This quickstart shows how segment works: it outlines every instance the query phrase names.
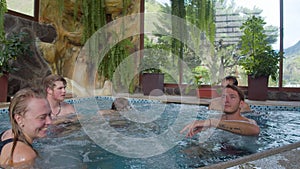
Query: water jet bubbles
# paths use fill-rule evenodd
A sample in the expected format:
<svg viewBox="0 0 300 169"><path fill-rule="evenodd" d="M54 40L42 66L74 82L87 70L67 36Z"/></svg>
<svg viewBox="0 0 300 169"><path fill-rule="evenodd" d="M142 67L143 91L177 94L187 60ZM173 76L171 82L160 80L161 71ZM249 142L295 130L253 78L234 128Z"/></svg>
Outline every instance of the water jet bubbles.
<svg viewBox="0 0 300 169"><path fill-rule="evenodd" d="M184 20L178 17L163 13L144 13L121 17L107 24L97 31L86 43L84 47L85 50L80 53L74 69L74 73L81 72L85 68L89 76L84 80L90 83L87 90L93 95L95 88L95 82L98 78L97 71L97 67L103 60L103 58L113 46L127 38L142 34L148 35L155 34L159 34L177 39L183 43L198 55L199 51L194 49L200 47L192 43L194 39L198 37L184 37L179 33L174 33L166 27L164 31L153 25L161 25L160 21L162 17L169 22L175 21L181 25L185 25L189 30L193 30L193 33L198 35L201 31L194 26L189 24ZM118 131L107 123L105 118L101 118L98 112L99 108L96 100L89 103L78 106L73 106L78 107L84 111L78 111L79 116L83 117L86 116L84 109L89 109L94 117L89 120L84 121L79 119L82 126L87 134L93 141L104 149L112 153L122 156L133 158L145 158L161 154L173 148L180 141L185 138L185 134L180 134L180 130L188 123L194 120L197 115L197 111L182 110L181 105L176 111L175 121L170 122L166 121L169 125L165 130L153 135L149 135L149 137L139 137L132 135L127 135ZM141 70L134 69L139 63L142 52L148 56L152 56L154 52L168 63L160 68L156 63L149 66L152 68L157 68L162 69L173 79L178 79L178 67L173 64L172 57L167 57L170 55L168 50L152 49L145 49L132 53L124 59L118 66L113 75L112 81L113 91L112 97L126 96L130 100L132 96L123 93L129 93L130 83L139 75ZM154 122L160 119L166 111L166 104L162 104L169 101L165 95L157 90L153 90L149 96L149 101L145 104L140 105L136 104L132 104L132 109L126 112L120 114L131 122L144 124ZM138 17L148 21L144 23L144 30L132 29L132 26L140 24ZM182 69L186 72L192 72L182 59L174 54L170 54L177 58L182 65ZM117 78L124 75L127 79L121 87ZM142 111L139 106L147 106L150 108ZM183 91L177 80L179 91ZM179 96L178 102L182 101L183 97ZM210 136L206 135L202 140L205 140ZM116 36L111 36L107 39L108 34ZM131 22L137 22L135 25ZM93 56L88 58L89 54ZM86 66L81 66L86 63Z"/></svg>

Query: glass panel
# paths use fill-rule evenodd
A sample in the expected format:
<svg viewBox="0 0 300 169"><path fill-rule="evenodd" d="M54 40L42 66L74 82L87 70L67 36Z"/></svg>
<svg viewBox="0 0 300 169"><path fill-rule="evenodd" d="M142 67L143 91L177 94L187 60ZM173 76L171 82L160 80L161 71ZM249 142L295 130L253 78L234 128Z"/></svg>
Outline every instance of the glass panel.
<svg viewBox="0 0 300 169"><path fill-rule="evenodd" d="M15 11L20 13L34 17L34 1L36 0L7 0L7 5L9 10Z"/></svg>
<svg viewBox="0 0 300 169"><path fill-rule="evenodd" d="M237 60L241 57L239 53L238 47L238 43L242 34L240 27L245 20L249 17L253 15L262 17L266 23L264 27L267 31L268 36L272 42L272 46L274 50L279 50L279 35L280 15L279 0L234 0L226 2L228 3L224 4L218 4L216 11L216 37L215 42L217 51L216 52L219 57L218 62L221 62L220 67L223 66L223 74L219 71L219 75L223 77L229 75L234 75L238 77L239 85L242 86L247 86L247 76L244 71L240 66L233 66L233 63L237 65ZM275 82L271 80L269 82L269 86L278 86L278 80ZM228 59L231 59L229 63L227 63Z"/></svg>
<svg viewBox="0 0 300 169"><path fill-rule="evenodd" d="M155 25L155 31L150 34L145 34L144 39L144 47L145 51L151 51L151 58L154 58L155 66L160 65L159 69L160 68L165 75L164 79L164 83L172 83L177 84L179 80L179 75L177 67L177 62L175 62L177 55L173 59L170 52L171 50L171 37L166 35L162 36L161 33L165 31L170 33L171 29L171 23L170 18L163 18L163 16L157 16L158 22L159 24ZM170 0L145 0L145 13L161 12L170 14L171 12L170 4ZM150 28L147 27L148 24L145 24L145 29L146 33ZM163 59L158 59L157 57L162 54L164 55ZM145 19L145 23L148 21Z"/></svg>
<svg viewBox="0 0 300 169"><path fill-rule="evenodd" d="M283 64L283 87L300 87L300 66L299 68L300 62L300 41L299 43L300 37L300 25L298 21L299 19L300 13L299 9L300 1L290 0L285 0L283 1L284 19L284 23L283 21L284 27L284 54L285 58Z"/></svg>
<svg viewBox="0 0 300 169"><path fill-rule="evenodd" d="M219 83L221 79L228 75L234 75L238 77L240 87L241 86L247 86L247 76L244 71L236 64L241 56L239 49L239 42L242 34L240 27L245 20L252 15L261 16L266 23L265 28L267 31L268 38L271 43L274 50L279 50L279 35L280 15L279 0L230 0L226 1L217 1L216 10L216 29L215 42L212 44L206 41L209 37L203 33L198 35L192 35L191 31L189 31L191 37L195 38L199 43L199 51L197 51L202 56L197 56L187 48L184 49L184 61L189 66L190 70L193 70L209 78L207 79L203 78L203 82L206 84L212 84ZM145 0L145 12L162 12L171 13L170 8L170 0ZM187 72L183 72L183 83L189 83L193 76L189 71ZM192 17L196 15L190 13L191 9L187 9L187 20L190 22L194 22ZM193 1L185 1L187 8L193 6L198 1ZM274 82L270 79L269 84L270 87L278 86L278 80ZM161 4L167 3L169 7L165 8L156 5L157 1Z"/></svg>

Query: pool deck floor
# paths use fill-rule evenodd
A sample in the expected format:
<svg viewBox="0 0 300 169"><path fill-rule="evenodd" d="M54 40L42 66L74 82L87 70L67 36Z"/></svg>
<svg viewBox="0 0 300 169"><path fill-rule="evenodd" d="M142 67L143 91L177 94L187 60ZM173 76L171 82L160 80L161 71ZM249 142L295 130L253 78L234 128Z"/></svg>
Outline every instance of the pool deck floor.
<svg viewBox="0 0 300 169"><path fill-rule="evenodd" d="M300 169L300 141L295 143L291 144L277 148L258 153L226 162L216 164L210 166L202 167L202 169ZM209 105L211 99L200 99L194 96L173 96L169 95L157 96L145 96L141 94L134 94L134 95L123 93L125 94L119 94L113 97L121 97L138 98L147 99L160 100L164 102L174 103L195 104L205 105ZM249 104L255 105L276 106L274 105L281 106L296 106L296 107L300 106L300 101L275 101L271 100L263 101L259 101L245 100ZM0 108L8 107L8 103L0 103Z"/></svg>

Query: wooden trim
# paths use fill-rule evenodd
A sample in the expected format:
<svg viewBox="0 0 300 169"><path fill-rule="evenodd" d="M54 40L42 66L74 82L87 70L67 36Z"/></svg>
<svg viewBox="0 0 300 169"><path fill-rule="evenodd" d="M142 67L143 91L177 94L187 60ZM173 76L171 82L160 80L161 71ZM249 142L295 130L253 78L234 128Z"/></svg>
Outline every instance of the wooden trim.
<svg viewBox="0 0 300 169"><path fill-rule="evenodd" d="M276 91L289 92L293 92L300 93L300 88L292 87L286 87L282 88L276 87L268 87L268 90L271 91ZM175 88L180 86L181 87L185 87L188 85L186 84L177 84L165 83L164 86L167 87L171 88ZM246 86L239 86L239 88L241 88L243 90L248 90L248 87ZM210 87L210 85L203 85L203 87ZM219 85L215 86L213 87L219 87L217 86Z"/></svg>
<svg viewBox="0 0 300 169"><path fill-rule="evenodd" d="M140 56L139 55L140 62L143 58L144 54L143 49L144 51L144 23L145 17L144 19L145 7L145 2L146 1L142 0L140 2L140 42L139 46L140 44L140 50L139 48ZM140 76L139 74L139 85L141 88L142 84L141 82L142 80L142 72L139 72Z"/></svg>

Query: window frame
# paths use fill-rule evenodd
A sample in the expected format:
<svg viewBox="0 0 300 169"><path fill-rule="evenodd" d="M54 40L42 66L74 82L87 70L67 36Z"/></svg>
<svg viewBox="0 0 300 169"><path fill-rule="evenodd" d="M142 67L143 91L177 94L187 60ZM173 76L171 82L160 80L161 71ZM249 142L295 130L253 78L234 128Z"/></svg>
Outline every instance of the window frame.
<svg viewBox="0 0 300 169"><path fill-rule="evenodd" d="M284 17L284 12L288 12L283 10L284 1L282 0L278 0L280 11L279 9L280 14L279 18L280 22L279 29L280 29L279 36L279 50L281 54L281 59L279 65L280 68L279 69L278 87L268 87L268 90L272 91L285 92L293 92L300 93L300 88L298 87L284 87L283 84L283 64L284 52L283 54L284 49L283 47L284 45L283 40L284 28L283 21L284 23L283 15ZM177 84L165 83L164 86L169 87L175 87L179 85L180 86L185 86L185 84ZM142 0L141 3L141 13L144 13L145 5L145 4L144 0ZM141 49L144 49L144 44L142 41L144 38L143 34L140 35L141 42L140 43ZM239 86L243 89L247 89L249 87L247 86ZM144 24L144 18L141 18L141 24ZM143 57L143 53L141 52L140 56L141 58ZM180 72L179 76L182 76L182 72Z"/></svg>
<svg viewBox="0 0 300 169"><path fill-rule="evenodd" d="M7 13L12 15L27 19L35 21L38 21L39 17L39 1L41 0L34 0L34 16L27 15L10 9L9 8Z"/></svg>

